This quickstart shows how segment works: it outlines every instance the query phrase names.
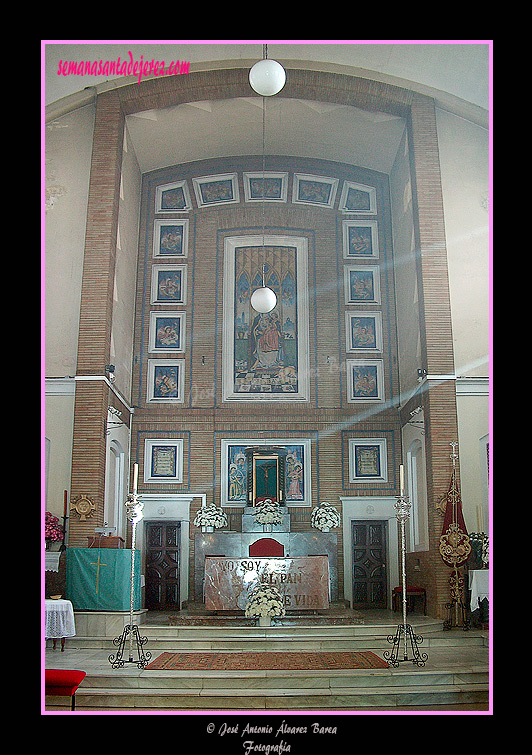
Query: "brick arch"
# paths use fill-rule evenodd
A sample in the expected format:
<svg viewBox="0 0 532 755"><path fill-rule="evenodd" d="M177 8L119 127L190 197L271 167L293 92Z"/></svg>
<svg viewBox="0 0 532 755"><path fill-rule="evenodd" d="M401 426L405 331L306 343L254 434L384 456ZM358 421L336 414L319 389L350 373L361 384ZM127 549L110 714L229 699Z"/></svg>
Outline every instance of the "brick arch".
<svg viewBox="0 0 532 755"><path fill-rule="evenodd" d="M188 102L257 96L249 84L249 67L226 69L212 69L204 71L150 79L121 86L111 91L118 95L122 112L126 115L147 110L165 108ZM390 84L343 74L287 68L287 82L277 97L313 100L348 105L368 110L384 112L404 117L408 116L415 94L410 90Z"/></svg>

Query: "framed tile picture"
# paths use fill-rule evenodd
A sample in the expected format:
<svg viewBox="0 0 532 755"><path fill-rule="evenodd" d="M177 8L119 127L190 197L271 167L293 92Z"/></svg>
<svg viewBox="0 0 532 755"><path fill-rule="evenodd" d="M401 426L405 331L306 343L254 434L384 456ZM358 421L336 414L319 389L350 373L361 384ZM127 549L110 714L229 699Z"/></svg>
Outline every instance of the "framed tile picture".
<svg viewBox="0 0 532 755"><path fill-rule="evenodd" d="M156 187L155 198L155 212L160 213L164 213L189 211L192 207L190 196L186 180L175 182Z"/></svg>
<svg viewBox="0 0 532 755"><path fill-rule="evenodd" d="M308 292L308 242L304 237L268 235L228 237L224 241L224 278L223 301L224 335L222 349L222 393L224 401L308 401L310 394L309 367ZM263 270L266 284L276 293L277 301L275 308L269 313L259 313L252 308L250 301L251 292L261 284Z"/></svg>
<svg viewBox="0 0 532 755"><path fill-rule="evenodd" d="M352 403L363 402L377 402L384 401L384 383L383 360L350 360L346 360L348 402Z"/></svg>
<svg viewBox="0 0 532 755"><path fill-rule="evenodd" d="M376 221L348 220L343 222L342 226L343 232L343 255L344 259L379 259L378 225Z"/></svg>
<svg viewBox="0 0 532 755"><path fill-rule="evenodd" d="M349 438L349 483L388 482L387 465L387 446L386 439L382 438Z"/></svg>
<svg viewBox="0 0 532 755"><path fill-rule="evenodd" d="M246 202L258 201L271 202L287 202L288 177L288 173L282 172L250 172L243 174L244 192Z"/></svg>
<svg viewBox="0 0 532 755"><path fill-rule="evenodd" d="M308 506L312 505L311 474L311 438L269 438L249 438L221 439L221 504L227 506L246 506L248 465L247 467L246 449L255 446L266 446L281 447L286 449L285 467L286 505L291 506Z"/></svg>
<svg viewBox="0 0 532 755"><path fill-rule="evenodd" d="M344 273L345 297L345 304L376 304L380 303L380 273L379 266L344 266Z"/></svg>
<svg viewBox="0 0 532 755"><path fill-rule="evenodd" d="M184 403L184 379L185 359L169 360L164 360L148 359L147 382L147 401L154 403Z"/></svg>
<svg viewBox="0 0 532 755"><path fill-rule="evenodd" d="M154 224L153 247L153 258L186 258L188 253L188 233L189 219L155 219Z"/></svg>
<svg viewBox="0 0 532 755"><path fill-rule="evenodd" d="M150 311L149 338L149 352L156 353L170 352L173 353L183 353L185 350L185 338L186 316L185 312L165 311Z"/></svg>
<svg viewBox="0 0 532 755"><path fill-rule="evenodd" d="M339 181L333 178L295 173L293 180L293 190L292 203L308 204L331 208L334 206L334 202Z"/></svg>
<svg viewBox="0 0 532 755"><path fill-rule="evenodd" d="M237 173L214 175L192 179L197 202L199 207L213 206L236 203L240 202Z"/></svg>
<svg viewBox="0 0 532 755"><path fill-rule="evenodd" d="M151 293L151 304L186 304L186 292L187 270L186 266L169 264L167 265L152 265Z"/></svg>
<svg viewBox="0 0 532 755"><path fill-rule="evenodd" d="M183 480L183 439L146 439L144 445L144 483L181 483Z"/></svg>
<svg viewBox="0 0 532 755"><path fill-rule="evenodd" d="M382 316L381 312L373 312L361 310L351 311L346 312L346 351L351 352L359 352L372 353L381 352L383 347L382 324Z"/></svg>
<svg viewBox="0 0 532 755"><path fill-rule="evenodd" d="M367 185L345 181L343 186L339 204L339 210L345 212L374 215L377 213L376 188Z"/></svg>

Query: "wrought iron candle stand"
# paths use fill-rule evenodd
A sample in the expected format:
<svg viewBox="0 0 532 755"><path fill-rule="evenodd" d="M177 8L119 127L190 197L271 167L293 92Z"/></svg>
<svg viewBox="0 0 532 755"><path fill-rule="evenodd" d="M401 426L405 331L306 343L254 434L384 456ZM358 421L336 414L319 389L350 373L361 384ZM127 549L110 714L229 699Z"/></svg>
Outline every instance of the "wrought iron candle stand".
<svg viewBox="0 0 532 755"><path fill-rule="evenodd" d="M386 640L393 644L392 650L383 653L385 659L394 667L398 667L401 662L410 661L417 666L424 666L428 657L428 653L421 653L418 648L418 644L424 640L420 635L415 634L411 625L407 623L406 561L405 523L408 518L411 505L403 490L403 485L401 484L401 494L394 505L396 516L400 526L401 540L402 591L403 623L398 625L395 635L389 635ZM403 646L403 657L399 658L401 645ZM403 471L401 466L401 482Z"/></svg>
<svg viewBox="0 0 532 755"><path fill-rule="evenodd" d="M127 663L134 663L141 669L145 668L151 658L151 653L143 649L149 638L140 636L138 625L133 622L134 604L134 574L136 534L136 525L142 518L143 503L139 501L136 492L136 479L139 466L135 463L133 493L127 495L126 506L126 517L132 524L131 564L130 587L130 611L129 624L124 626L124 630L120 636L113 639L113 644L119 646L116 655L111 654L108 659L113 668L121 668ZM129 656L128 660L123 659L127 640L129 645ZM136 651L136 657L134 657L134 643Z"/></svg>

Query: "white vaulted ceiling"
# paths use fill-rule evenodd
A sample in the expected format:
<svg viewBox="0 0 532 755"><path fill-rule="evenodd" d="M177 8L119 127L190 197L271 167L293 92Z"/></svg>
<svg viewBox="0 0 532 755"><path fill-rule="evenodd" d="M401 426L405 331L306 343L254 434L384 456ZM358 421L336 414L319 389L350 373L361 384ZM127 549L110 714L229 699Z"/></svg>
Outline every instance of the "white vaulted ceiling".
<svg viewBox="0 0 532 755"><path fill-rule="evenodd" d="M265 154L288 155L339 161L388 173L392 165L404 128L403 118L380 113L373 113L346 106L284 98L267 98L265 102ZM193 160L236 155L262 155L262 97L250 97L184 104L162 110L145 112L127 117L127 125L142 172Z"/></svg>

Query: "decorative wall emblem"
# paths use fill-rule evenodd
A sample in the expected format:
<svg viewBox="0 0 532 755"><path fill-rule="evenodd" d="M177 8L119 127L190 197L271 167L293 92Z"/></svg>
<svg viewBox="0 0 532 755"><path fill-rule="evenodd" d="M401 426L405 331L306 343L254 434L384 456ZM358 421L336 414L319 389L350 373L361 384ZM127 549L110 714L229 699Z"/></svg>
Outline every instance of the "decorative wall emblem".
<svg viewBox="0 0 532 755"><path fill-rule="evenodd" d="M78 496L71 505L71 511L73 511L79 516L82 521L88 518L93 516L94 511L96 510L96 506L92 499L87 496L83 494Z"/></svg>

